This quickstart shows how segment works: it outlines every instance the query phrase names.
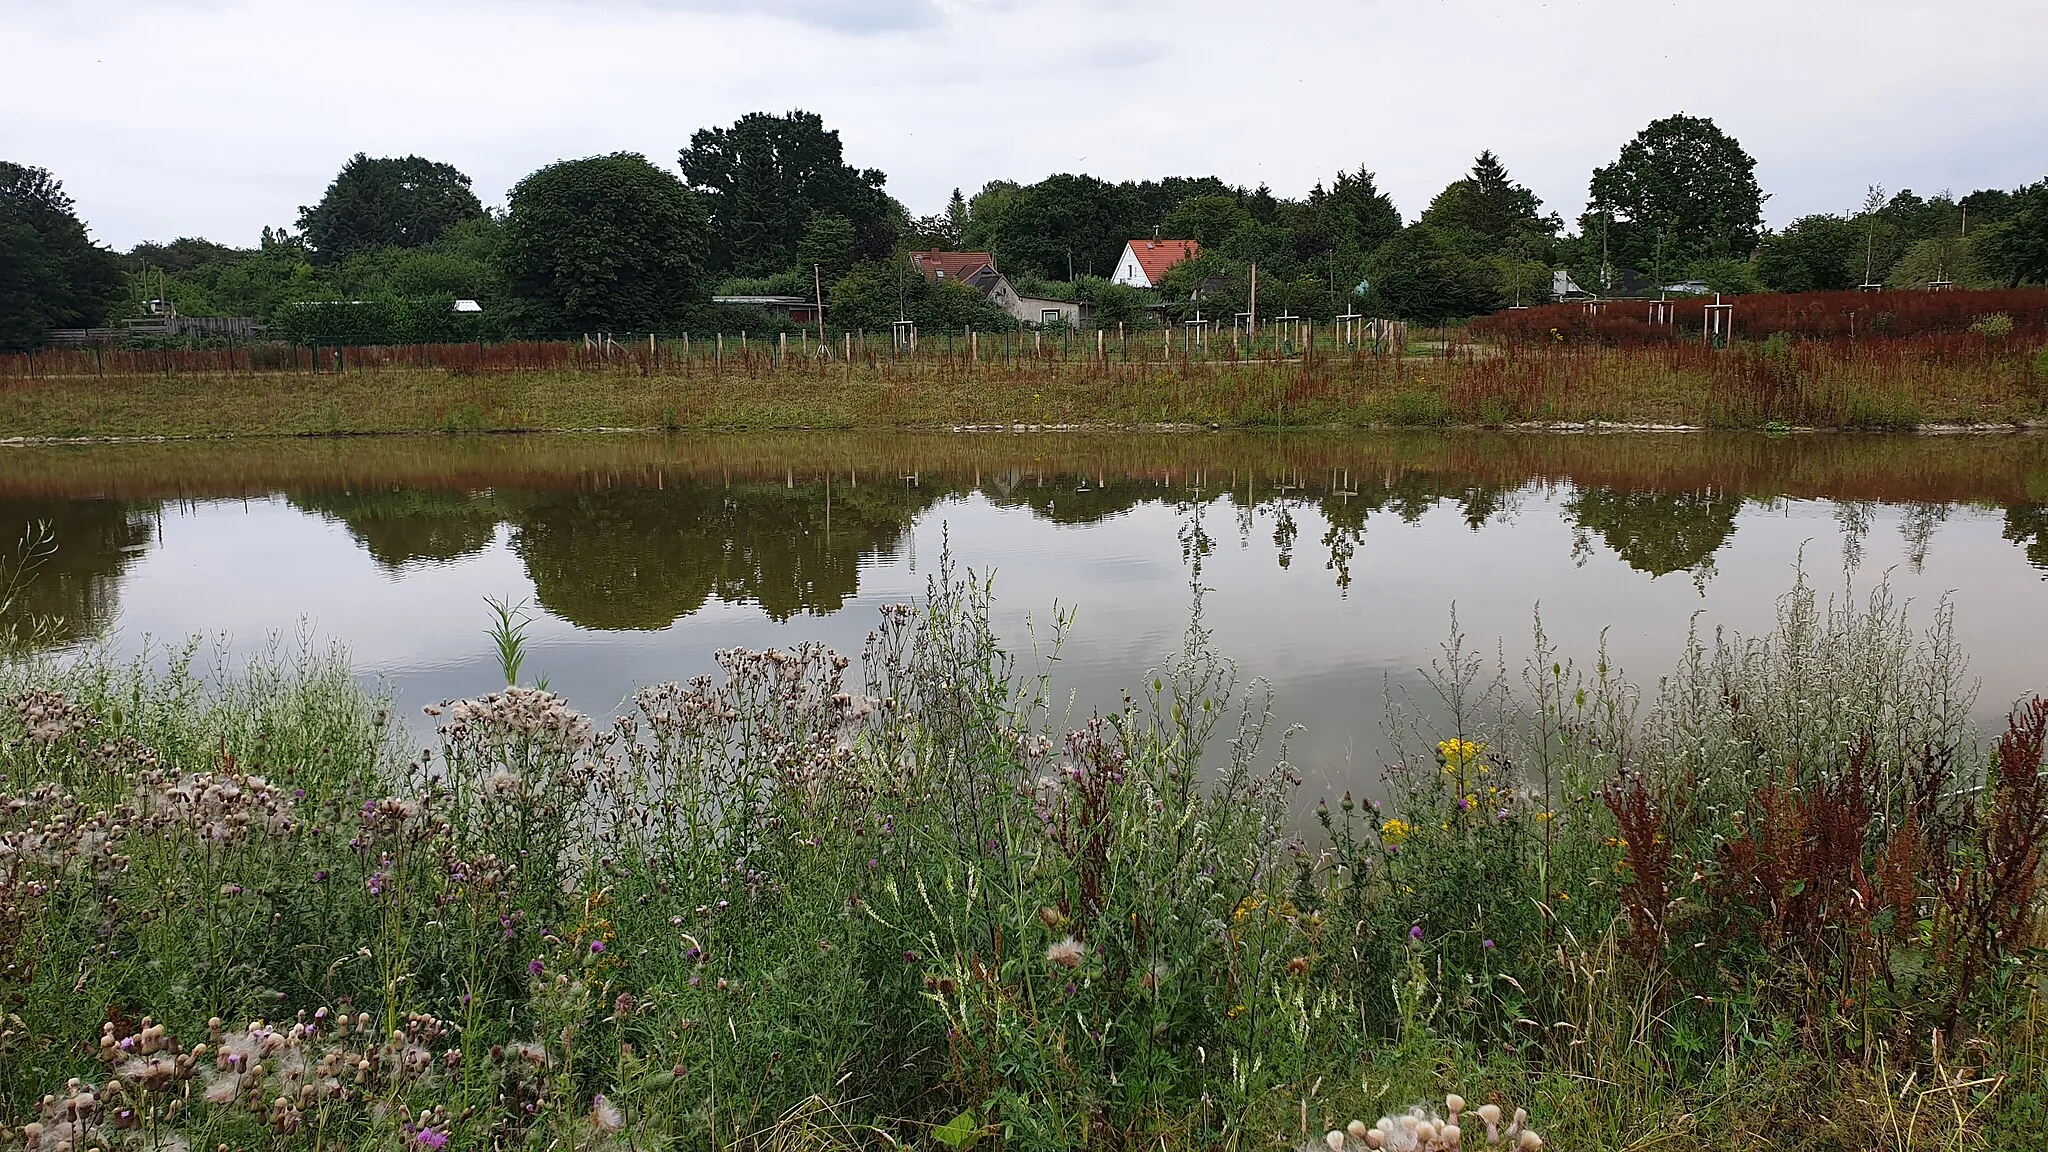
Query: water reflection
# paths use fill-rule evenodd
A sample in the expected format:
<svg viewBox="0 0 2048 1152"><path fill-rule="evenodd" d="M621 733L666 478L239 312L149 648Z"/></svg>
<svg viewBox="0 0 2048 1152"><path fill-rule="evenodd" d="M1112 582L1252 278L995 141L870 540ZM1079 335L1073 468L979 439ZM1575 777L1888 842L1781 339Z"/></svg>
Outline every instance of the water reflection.
<svg viewBox="0 0 2048 1152"><path fill-rule="evenodd" d="M1817 438L1772 442L1756 437L1521 437L1436 435L1333 439L948 437L680 440L564 437L509 446L411 441L280 452L273 446L113 446L91 449L12 449L0 492L0 539L17 540L31 524L45 523L57 538L57 554L33 572L11 614L61 621L53 641L68 644L103 632L116 617L119 581L148 541L166 500L286 493L291 506L340 524L388 574L457 561L490 549L503 527L542 608L585 630L660 630L716 602L757 605L771 620L836 612L858 593L863 563L896 553L917 517L967 492L1060 526L1099 524L1150 503L1191 509L1219 499L1235 508L1247 534L1255 512L1271 517L1272 563L1289 570L1302 547L1296 513L1312 509L1324 530L1314 546L1338 590L1348 590L1371 522L1385 516L1409 525L1447 503L1474 532L1514 510L1521 495L1562 485L1579 564L1604 547L1637 572L1709 580L1745 506L1766 506L1786 496L1830 496L1848 566L1859 564L1875 507L1899 505L1906 562L1919 570L1954 504L2001 508L2005 534L2035 567L2048 571L2048 503L2028 498L2048 484L2048 457L2042 438ZM1183 556L1198 562L1208 545L1184 538Z"/></svg>
<svg viewBox="0 0 2048 1152"><path fill-rule="evenodd" d="M2048 502L2006 506L2004 538L2023 547L2030 562L2043 570L2048 570Z"/></svg>
<svg viewBox="0 0 2048 1152"><path fill-rule="evenodd" d="M61 618L60 647L113 631L117 648L140 651L139 636L224 632L247 654L300 625L349 643L366 677L391 684L405 706L493 689L495 672L481 635L483 596L525 598L544 610L529 665L589 711L611 709L638 684L708 672L713 649L818 640L857 652L879 602L916 597L941 547L975 568L997 570L998 634L1028 649L1054 601L1080 610L1056 677L1082 709L1112 705L1179 642L1193 581L1215 590L1208 601L1218 649L1275 685L1284 723L1303 722L1294 761L1331 788L1369 787L1377 774L1381 686L1424 692L1412 673L1432 656L1453 605L1473 637L1502 638L1511 661L1539 603L1551 635L1592 645L1605 636L1620 667L1651 679L1670 665L1691 626L1759 629L1798 562L1828 587L1846 567L1864 588L1882 571L1921 606L1954 592L1960 639L1986 684L1980 707L1993 720L2019 692L2042 688L2038 656L2024 628L2048 603L2048 437L1533 436L1426 433L1346 436L840 436L414 438L0 449L0 534L47 521L58 544L11 615Z"/></svg>
<svg viewBox="0 0 2048 1152"><path fill-rule="evenodd" d="M636 488L586 492L509 494L503 498L513 530L512 548L526 566L541 606L580 627L605 630L661 629L700 609L708 599L758 605L771 620L838 611L858 590L862 560L892 553L915 517L947 494L943 488L889 485L835 486L824 480L800 485L785 483L739 483L727 486L694 481L659 490Z"/></svg>
<svg viewBox="0 0 2048 1152"><path fill-rule="evenodd" d="M447 562L482 551L494 541L502 513L491 495L428 489L402 488L375 490L314 491L289 495L291 505L341 522L382 568L395 573L418 563Z"/></svg>
<svg viewBox="0 0 2048 1152"><path fill-rule="evenodd" d="M36 557L22 579L14 581L13 599L0 623L0 638L18 632L50 646L66 646L100 634L110 626L118 614L118 589L122 577L154 536L155 508L131 508L118 501L91 498L74 500L51 499L0 501L0 549L7 549L4 566L9 573L28 558L20 553L32 538L46 536L55 549Z"/></svg>
<svg viewBox="0 0 2048 1152"><path fill-rule="evenodd" d="M1565 504L1584 550L1587 533L1594 533L1631 568L1657 577L1676 571L1705 571L1735 529L1735 517L1742 500L1712 490L1675 492L1631 491L1601 488L1578 493Z"/></svg>

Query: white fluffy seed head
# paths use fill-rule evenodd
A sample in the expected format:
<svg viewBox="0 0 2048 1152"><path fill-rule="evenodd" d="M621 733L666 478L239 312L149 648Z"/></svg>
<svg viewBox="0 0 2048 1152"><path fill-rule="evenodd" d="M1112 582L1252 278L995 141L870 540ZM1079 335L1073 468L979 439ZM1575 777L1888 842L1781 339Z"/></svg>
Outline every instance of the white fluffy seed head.
<svg viewBox="0 0 2048 1152"><path fill-rule="evenodd" d="M1346 1126L1346 1131L1354 1138L1364 1140L1370 1130L1362 1121L1353 1119Z"/></svg>
<svg viewBox="0 0 2048 1152"><path fill-rule="evenodd" d="M1461 1147L1462 1135L1462 1129L1457 1124L1446 1124L1440 1129L1439 1136L1444 1148L1455 1149Z"/></svg>
<svg viewBox="0 0 2048 1152"><path fill-rule="evenodd" d="M1372 1149L1380 1149L1385 1146L1386 1138L1381 1128L1375 1127L1368 1129L1363 1138L1367 1146Z"/></svg>
<svg viewBox="0 0 2048 1152"><path fill-rule="evenodd" d="M1333 1129L1327 1132L1324 1139L1327 1146L1334 1152L1343 1152L1345 1139L1345 1132Z"/></svg>
<svg viewBox="0 0 2048 1152"><path fill-rule="evenodd" d="M1532 1130L1523 1130L1519 1142L1519 1148L1526 1152L1534 1152L1542 1147L1544 1142L1538 1134Z"/></svg>
<svg viewBox="0 0 2048 1152"><path fill-rule="evenodd" d="M1499 1122L1501 1111L1498 1105L1489 1103L1479 1106L1477 1111L1482 1121L1489 1125L1493 1125Z"/></svg>

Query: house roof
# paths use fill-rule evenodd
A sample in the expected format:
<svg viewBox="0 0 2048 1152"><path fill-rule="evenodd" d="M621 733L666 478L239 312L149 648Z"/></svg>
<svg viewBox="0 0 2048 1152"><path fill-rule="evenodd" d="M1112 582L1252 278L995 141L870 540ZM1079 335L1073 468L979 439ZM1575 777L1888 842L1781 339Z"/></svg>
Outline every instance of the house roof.
<svg viewBox="0 0 2048 1152"><path fill-rule="evenodd" d="M1127 247L1134 255L1148 280L1155 285L1169 268L1185 260L1199 256L1201 251L1198 242L1193 240L1149 239L1134 239L1127 242Z"/></svg>
<svg viewBox="0 0 2048 1152"><path fill-rule="evenodd" d="M986 252L957 252L937 250L911 252L910 257L915 267L928 278L943 278L972 282L983 269L994 270L993 254Z"/></svg>

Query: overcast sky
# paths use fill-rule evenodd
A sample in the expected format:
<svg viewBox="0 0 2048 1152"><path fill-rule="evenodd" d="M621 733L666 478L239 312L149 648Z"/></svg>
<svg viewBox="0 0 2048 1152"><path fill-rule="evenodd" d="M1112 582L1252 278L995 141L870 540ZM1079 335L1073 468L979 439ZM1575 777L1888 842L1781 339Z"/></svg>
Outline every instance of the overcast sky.
<svg viewBox="0 0 2048 1152"><path fill-rule="evenodd" d="M118 247L189 234L249 246L264 225L291 225L351 153L419 154L461 167L488 205L531 169L560 158L631 149L669 167L693 130L758 110L812 109L841 132L850 163L886 170L891 191L917 214L939 210L952 188L1080 170L1111 179L1207 174L1297 197L1341 168L1369 167L1410 220L1485 147L1569 221L1582 207L1589 174L1650 119L1676 111L1712 117L1757 159L1769 223L1856 205L1871 182L1922 192L2013 186L2048 175L2048 0L1698 0L1299 2L1192 0L679 0L0 0L0 158L52 168L99 239Z"/></svg>

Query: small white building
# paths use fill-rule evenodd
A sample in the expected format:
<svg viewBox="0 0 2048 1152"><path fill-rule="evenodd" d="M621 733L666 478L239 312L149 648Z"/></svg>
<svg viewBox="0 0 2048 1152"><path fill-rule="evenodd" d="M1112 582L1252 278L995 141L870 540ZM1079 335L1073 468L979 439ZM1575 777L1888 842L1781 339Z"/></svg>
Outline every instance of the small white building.
<svg viewBox="0 0 2048 1152"><path fill-rule="evenodd" d="M1200 256L1200 245L1194 240L1145 239L1128 241L1111 279L1116 284L1142 288L1155 288L1159 286L1167 270L1179 263Z"/></svg>

